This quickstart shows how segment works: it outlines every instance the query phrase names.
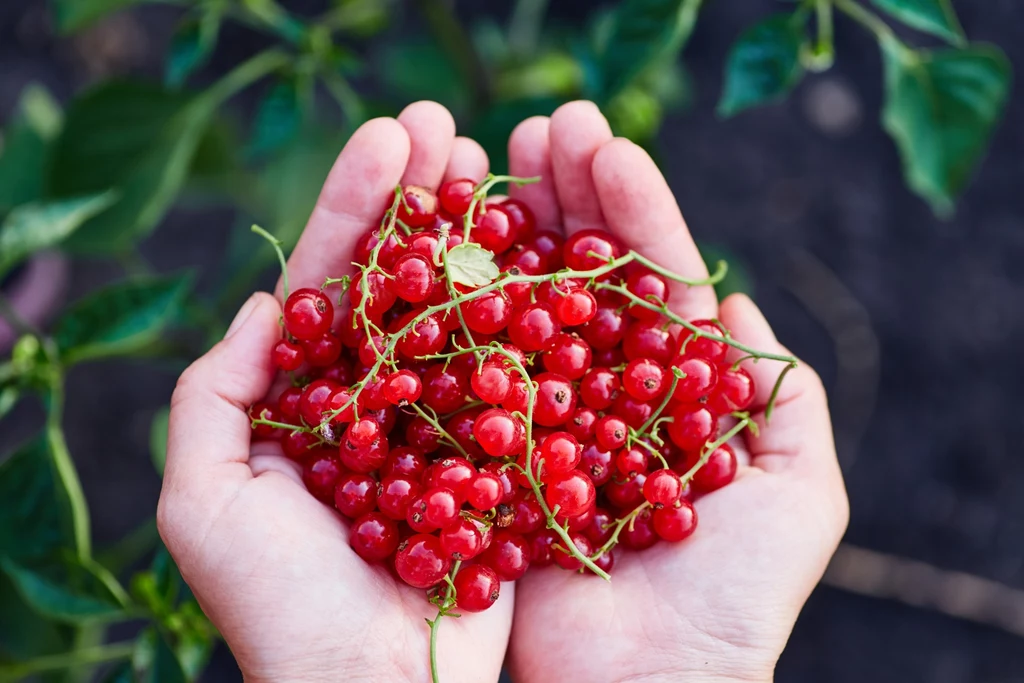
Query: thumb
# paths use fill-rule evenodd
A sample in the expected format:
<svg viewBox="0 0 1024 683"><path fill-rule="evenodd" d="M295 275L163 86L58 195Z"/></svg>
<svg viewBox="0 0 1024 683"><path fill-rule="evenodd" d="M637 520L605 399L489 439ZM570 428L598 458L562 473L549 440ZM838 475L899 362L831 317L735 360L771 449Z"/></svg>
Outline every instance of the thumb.
<svg viewBox="0 0 1024 683"><path fill-rule="evenodd" d="M272 347L282 337L278 322L282 311L276 299L266 293L255 293L239 310L224 339L186 369L179 379L172 397L163 498L173 500L179 495L201 509L210 503L210 487L232 488L250 479L252 475L248 465L251 429L248 407L265 395L273 379L275 371L271 358Z"/></svg>

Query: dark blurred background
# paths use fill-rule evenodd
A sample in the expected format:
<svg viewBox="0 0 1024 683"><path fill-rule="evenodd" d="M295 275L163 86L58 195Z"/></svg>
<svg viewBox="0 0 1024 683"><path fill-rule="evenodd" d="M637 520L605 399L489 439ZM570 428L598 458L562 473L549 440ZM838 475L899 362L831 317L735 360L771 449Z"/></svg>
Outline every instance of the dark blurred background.
<svg viewBox="0 0 1024 683"><path fill-rule="evenodd" d="M847 21L836 21L836 65L824 74L809 75L786 101L723 120L714 115L728 49L743 28L781 6L776 2L719 0L707 3L684 54L689 106L670 112L652 146L696 237L741 264L749 288L786 345L821 371L830 390L840 454L851 499L850 544L1024 590L1024 429L1020 348L1024 335L1024 101L1017 87L986 159L949 220L941 220L904 185L897 151L878 123L883 87L880 55L872 37ZM875 598L824 584L813 594L778 668L779 682L1009 683L1024 680L1024 635L943 614L952 610L903 604L937 599L864 577L856 556L840 555L830 583L859 584L858 593L896 593ZM90 506L98 545L117 540L153 511L160 483L148 457L152 414L166 404L180 365L109 362L80 368L70 376L66 428ZM157 80L179 9L149 6L107 19L73 38L57 38L42 0L4 0L0 5L0 120L8 119L27 83L41 83L63 102L100 77L141 74ZM187 201L171 212L160 230L142 244L141 252L159 271L198 266L201 288L213 287L235 215L229 207ZM968 37L1000 45L1018 70L1024 67L1024 4L1016 0L958 0L955 5ZM203 73L222 73L254 51L264 39L230 28ZM121 271L106 261L75 260L71 266L69 298L110 280ZM26 435L39 418L36 407L23 405L4 423L0 443L6 447ZM550 7L551 26L570 26L590 10L591 2L561 0ZM420 29L415 11L399 12L388 39L401 43ZM457 5L462 15L506 17L511 2ZM219 652L203 680L225 680L237 674L229 657ZM255 97L245 93L232 104L243 120L255 107ZM936 581L932 588L956 604L960 584ZM301 13L319 4L305 0L283 3Z"/></svg>

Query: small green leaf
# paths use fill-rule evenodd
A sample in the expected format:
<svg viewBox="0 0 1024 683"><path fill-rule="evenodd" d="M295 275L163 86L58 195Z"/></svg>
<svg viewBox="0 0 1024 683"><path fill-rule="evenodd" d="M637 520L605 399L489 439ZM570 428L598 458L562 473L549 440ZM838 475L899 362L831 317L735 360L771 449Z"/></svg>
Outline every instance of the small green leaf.
<svg viewBox="0 0 1024 683"><path fill-rule="evenodd" d="M471 287L481 287L494 281L498 276L500 272L494 261L493 253L473 243L466 242L455 246L447 252L447 263L452 282Z"/></svg>
<svg viewBox="0 0 1024 683"><path fill-rule="evenodd" d="M74 631L71 627L46 619L28 605L7 576L0 570L0 663L17 662L44 655L65 652L70 648Z"/></svg>
<svg viewBox="0 0 1024 683"><path fill-rule="evenodd" d="M30 84L23 89L13 117L3 134L0 146L0 212L5 212L19 205L37 201L43 196L47 163L50 155L50 146L62 127L62 114L60 108L48 91L36 84Z"/></svg>
<svg viewBox="0 0 1024 683"><path fill-rule="evenodd" d="M295 138L300 128L302 118L300 97L298 84L295 79L287 79L274 84L261 101L256 111L249 148L250 155L261 156L277 150Z"/></svg>
<svg viewBox="0 0 1024 683"><path fill-rule="evenodd" d="M216 44L221 22L220 15L210 12L201 19L188 19L179 25L172 38L167 57L165 77L165 81L170 87L181 87L193 72L204 65L208 60Z"/></svg>
<svg viewBox="0 0 1024 683"><path fill-rule="evenodd" d="M78 593L8 559L0 560L0 566L14 584L22 596L31 607L41 614L53 620L69 623L77 623L114 618L123 613L121 607L113 600L102 600L95 596Z"/></svg>
<svg viewBox="0 0 1024 683"><path fill-rule="evenodd" d="M115 193L109 191L101 194L71 199L24 205L14 209L0 227L0 276L24 259L38 251L58 245L90 218L97 215L112 205L116 198Z"/></svg>
<svg viewBox="0 0 1024 683"><path fill-rule="evenodd" d="M132 666L136 673L134 680L140 683L185 683L189 680L186 676L171 647L155 628L151 627L143 631L136 642L136 648L132 660Z"/></svg>
<svg viewBox="0 0 1024 683"><path fill-rule="evenodd" d="M19 562L29 562L51 556L58 548L73 547L74 540L68 508L60 503L62 497L44 437L40 436L23 445L0 465L0 548L5 556Z"/></svg>
<svg viewBox="0 0 1024 683"><path fill-rule="evenodd" d="M718 106L718 113L723 116L731 116L743 110L782 98L799 82L804 72L800 62L800 51L804 38L806 13L793 14L775 14L747 29L731 48L726 67L724 91Z"/></svg>
<svg viewBox="0 0 1024 683"><path fill-rule="evenodd" d="M150 437L150 452L153 463L158 473L163 474L166 459L169 415L169 407L165 407L160 409L155 413L151 424Z"/></svg>
<svg viewBox="0 0 1024 683"><path fill-rule="evenodd" d="M130 355L141 351L157 340L164 329L180 311L191 286L191 277L186 275L158 278L146 278L118 283L89 295L72 306L57 323L54 337L67 365L103 357Z"/></svg>
<svg viewBox="0 0 1024 683"><path fill-rule="evenodd" d="M148 0L51 0L54 15L59 30L63 33L70 33L81 29L106 15L133 5L142 3Z"/></svg>
<svg viewBox="0 0 1024 683"><path fill-rule="evenodd" d="M0 419L7 415L15 406L21 395L19 388L15 386L6 386L0 389Z"/></svg>
<svg viewBox="0 0 1024 683"><path fill-rule="evenodd" d="M625 0L616 7L607 40L598 62L601 78L601 101L605 102L613 98L653 63L681 50L690 37L703 0Z"/></svg>
<svg viewBox="0 0 1024 683"><path fill-rule="evenodd" d="M874 5L910 27L939 37L955 45L962 46L966 44L963 31L950 0L871 0Z"/></svg>
<svg viewBox="0 0 1024 683"><path fill-rule="evenodd" d="M995 47L980 45L961 50L913 51L892 39L881 42L885 69L886 95L882 116L883 126L895 141L899 149L907 182L913 190L930 202L936 214L947 214L952 210L954 198L963 190L986 149L1007 102L1012 69L1004 54Z"/></svg>

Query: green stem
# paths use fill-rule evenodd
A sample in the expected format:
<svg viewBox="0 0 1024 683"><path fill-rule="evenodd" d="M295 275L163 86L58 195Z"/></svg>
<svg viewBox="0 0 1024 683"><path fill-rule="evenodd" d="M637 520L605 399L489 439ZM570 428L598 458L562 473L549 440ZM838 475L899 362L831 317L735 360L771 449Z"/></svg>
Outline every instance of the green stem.
<svg viewBox="0 0 1024 683"><path fill-rule="evenodd" d="M468 243L475 222L476 209L480 201L484 200L491 188L500 183L512 183L518 186L540 182L540 176L530 177L521 177L506 175L499 175L490 174L475 188L471 202L464 216L464 230L463 241Z"/></svg>
<svg viewBox="0 0 1024 683"><path fill-rule="evenodd" d="M893 40L899 42L891 28L880 18L853 0L833 0L835 7L855 21L876 35L879 40Z"/></svg>
<svg viewBox="0 0 1024 683"><path fill-rule="evenodd" d="M461 444L450 435L440 424L437 418L427 414L415 401L407 406L411 408L422 418L432 426L446 443L457 450L461 456L469 459L470 457Z"/></svg>
<svg viewBox="0 0 1024 683"><path fill-rule="evenodd" d="M440 683L436 650L438 630L442 618L448 615L455 604L455 594L453 581L461 566L461 560L457 560L453 565L447 580L447 588L438 608L438 612L433 620L426 620L430 626L429 653L432 683Z"/></svg>
<svg viewBox="0 0 1024 683"><path fill-rule="evenodd" d="M44 656L11 665L0 667L0 681L16 681L32 675L78 667L128 659L132 656L134 649L134 643L117 643L78 650L65 653Z"/></svg>
<svg viewBox="0 0 1024 683"><path fill-rule="evenodd" d="M283 292L283 298L287 300L289 293L289 284L287 264L282 247L282 242L261 227L255 224L251 227L251 231L259 235L268 241L274 249L280 265L282 274Z"/></svg>
<svg viewBox="0 0 1024 683"><path fill-rule="evenodd" d="M700 458L680 479L684 488L689 483L698 470L702 468L708 461L715 450L738 434L745 428L752 423L752 419L748 417L744 417L732 428L715 441L705 445L704 449Z"/></svg>
<svg viewBox="0 0 1024 683"><path fill-rule="evenodd" d="M215 108L234 95L260 79L286 66L291 62L292 58L286 51L276 49L272 49L259 53L236 67L211 86L200 96L210 107Z"/></svg>

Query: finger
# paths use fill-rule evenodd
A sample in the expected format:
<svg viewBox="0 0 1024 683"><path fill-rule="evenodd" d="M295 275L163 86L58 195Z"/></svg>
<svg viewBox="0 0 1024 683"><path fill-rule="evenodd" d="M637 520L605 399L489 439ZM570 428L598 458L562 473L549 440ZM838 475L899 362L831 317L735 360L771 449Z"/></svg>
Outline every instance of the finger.
<svg viewBox="0 0 1024 683"><path fill-rule="evenodd" d="M419 101L407 106L398 117L398 121L407 131L410 142L410 152L407 166L401 181L403 185L417 185L436 190L440 184L450 157L455 136L455 122L450 112L440 104L430 101Z"/></svg>
<svg viewBox="0 0 1024 683"><path fill-rule="evenodd" d="M410 154L410 141L405 128L393 118L377 118L364 123L350 138L331 170L303 233L288 261L289 278L292 291L302 287L319 287L327 276L337 277L351 272L351 256L356 242L364 232L377 225L394 195L394 189L400 182ZM283 288L279 281L276 292L279 299Z"/></svg>
<svg viewBox="0 0 1024 683"><path fill-rule="evenodd" d="M613 137L609 124L595 104L587 101L576 101L561 106L551 116L549 137L554 180L566 232L570 234L584 228L603 228L605 225L591 171L594 156L601 147Z"/></svg>
<svg viewBox="0 0 1024 683"><path fill-rule="evenodd" d="M486 175L489 169L489 159L484 149L476 141L466 137L459 136L455 138L443 180L448 181L463 178L468 178L476 182L481 181Z"/></svg>
<svg viewBox="0 0 1024 683"><path fill-rule="evenodd" d="M595 156L592 167L594 183L601 208L609 229L629 248L635 250L676 274L693 279L707 278L708 271L688 229L673 195L664 178L651 158L642 148L625 139L615 139L604 145ZM717 311L717 301L713 286L692 287L672 281L669 302L673 311L688 319L713 318Z"/></svg>
<svg viewBox="0 0 1024 683"><path fill-rule="evenodd" d="M183 495L188 499L208 504L209 500L193 493L213 488L231 489L251 478L252 473L247 464L250 452L251 424L247 408L265 395L274 377L275 369L271 361L271 349L280 338L279 318L282 310L273 297L265 293L256 293L243 305L224 339L182 373L172 396L163 497Z"/></svg>
<svg viewBox="0 0 1024 683"><path fill-rule="evenodd" d="M774 385L784 365L777 361L761 360L756 363L747 360L743 366L751 375L756 385L754 409L761 412L755 416L759 427L759 436L747 435L753 465L767 471L794 474L827 485L831 490L842 491L842 480L834 445L826 395L820 380L814 371L803 363L786 375L777 396L770 423L765 423L764 410ZM789 355L788 351L776 339L769 325L757 307L745 294L733 294L722 303L720 318L736 340L760 351Z"/></svg>
<svg viewBox="0 0 1024 683"><path fill-rule="evenodd" d="M509 166L510 175L521 177L540 177L539 182L519 187L512 185L509 189L510 196L526 203L535 214L537 229L561 231L561 215L552 168L550 144L550 118L541 116L536 116L525 120L517 125L510 136L508 144Z"/></svg>

